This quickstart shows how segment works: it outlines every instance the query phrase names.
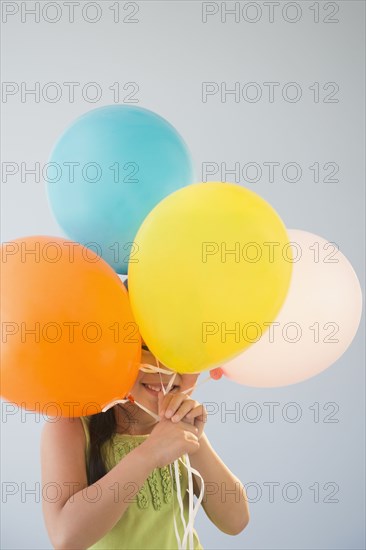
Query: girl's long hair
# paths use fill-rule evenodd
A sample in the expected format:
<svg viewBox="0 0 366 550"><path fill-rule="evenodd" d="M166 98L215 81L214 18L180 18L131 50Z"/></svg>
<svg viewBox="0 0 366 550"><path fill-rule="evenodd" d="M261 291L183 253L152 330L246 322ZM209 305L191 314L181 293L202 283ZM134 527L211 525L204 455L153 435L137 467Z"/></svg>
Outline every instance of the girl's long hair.
<svg viewBox="0 0 366 550"><path fill-rule="evenodd" d="M114 406L105 412L104 412L88 416L89 422L90 447L89 456L89 466L87 474L89 486L97 481L107 473L106 466L103 459L101 449L103 444L109 440L116 431L117 426L114 411ZM128 433L128 427L131 421L131 415L125 408L120 405L118 405L125 416L126 424L126 433Z"/></svg>

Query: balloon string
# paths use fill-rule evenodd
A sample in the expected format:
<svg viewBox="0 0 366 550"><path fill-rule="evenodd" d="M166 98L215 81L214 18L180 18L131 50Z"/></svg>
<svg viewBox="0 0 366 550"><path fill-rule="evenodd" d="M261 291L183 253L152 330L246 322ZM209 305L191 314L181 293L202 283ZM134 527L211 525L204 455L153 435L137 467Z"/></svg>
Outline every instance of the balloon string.
<svg viewBox="0 0 366 550"><path fill-rule="evenodd" d="M173 513L174 527L176 538L178 545L178 550L182 550L182 542L180 538L178 529L177 525L175 509L175 504L173 484L172 485L172 495L173 509ZM170 475L173 479L172 464L169 464Z"/></svg>
<svg viewBox="0 0 366 550"><path fill-rule="evenodd" d="M141 363L139 370L143 371L144 372L157 372L165 374L170 375L174 374L174 372L160 367L156 367L147 363L143 363L142 365Z"/></svg>
<svg viewBox="0 0 366 550"><path fill-rule="evenodd" d="M193 550L193 498L189 498L189 504L188 523L187 527L186 527L182 543L182 545L185 549L187 542L187 536L189 536L189 550ZM190 463L189 458L187 453L185 456L187 463L186 465L188 477L188 491L189 495L193 495L193 485L192 472L190 467Z"/></svg>
<svg viewBox="0 0 366 550"><path fill-rule="evenodd" d="M204 486L205 486L203 478L199 472L191 466L188 454L185 455L186 463L182 460L178 459L183 463L187 469L188 474L188 478L189 488L188 486L189 495L192 495L192 498L189 499L189 518L187 527L185 531L182 543L183 548L186 548L187 535L189 535L189 544L190 550L193 550L193 531L195 518L197 514L203 498L204 494ZM198 476L201 480L200 493L195 507L193 507L193 486L193 481L192 474Z"/></svg>
<svg viewBox="0 0 366 550"><path fill-rule="evenodd" d="M126 399L117 399L112 401L107 404L102 408L102 412L106 412L107 411L111 408L117 404L124 404L130 401L128 398L124 398Z"/></svg>
<svg viewBox="0 0 366 550"><path fill-rule="evenodd" d="M180 511L181 519L183 526L184 533L183 540L184 540L187 527L185 520L184 513L184 507L182 498L180 482L179 475L179 470L178 461L177 458L174 462L174 469L177 491L177 497L179 505ZM179 545L180 543L180 548L183 549L185 548L183 541L178 540ZM174 503L174 499L173 497L173 501Z"/></svg>
<svg viewBox="0 0 366 550"><path fill-rule="evenodd" d="M191 391L205 383L213 379L211 378L213 377L209 376L207 377L199 382L199 383L194 385L187 389L182 392L182 393L186 394Z"/></svg>
<svg viewBox="0 0 366 550"><path fill-rule="evenodd" d="M146 372L157 372L159 373L162 390L165 395L170 389L177 373L159 367L158 359L155 357L157 364L157 368L153 365L147 364L141 364L139 370ZM131 394L129 394L123 399L115 399L106 404L102 409L102 412L105 412L117 404L124 404L128 402L136 403L139 407L149 414L155 417L157 421L161 419L153 413L145 408L142 404L136 402ZM165 390L160 373L171 375L174 375L170 381L168 385L166 390Z"/></svg>

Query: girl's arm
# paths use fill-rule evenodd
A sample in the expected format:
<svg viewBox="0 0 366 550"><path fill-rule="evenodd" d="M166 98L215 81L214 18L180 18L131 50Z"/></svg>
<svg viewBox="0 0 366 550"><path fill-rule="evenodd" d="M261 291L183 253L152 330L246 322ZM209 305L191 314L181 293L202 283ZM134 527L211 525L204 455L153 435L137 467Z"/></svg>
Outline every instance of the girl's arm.
<svg viewBox="0 0 366 550"><path fill-rule="evenodd" d="M216 526L222 531L230 535L237 535L246 527L249 521L249 509L245 489L240 481L227 467L213 449L205 433L202 434L199 440L200 444L199 450L190 456L190 461L193 468L197 469L203 478L205 483L205 490L202 505L207 515ZM197 476L193 476L195 493L198 496L201 486L201 481Z"/></svg>
<svg viewBox="0 0 366 550"><path fill-rule="evenodd" d="M74 549L82 550L89 547L111 530L128 506L131 496L131 481L136 487L135 495L155 466L151 457L144 454L142 445L133 450L99 481L88 487L85 463L85 436L80 419L61 418L54 423L46 423L42 433L41 451L43 511L49 536L54 548L59 550Z"/></svg>
<svg viewBox="0 0 366 550"><path fill-rule="evenodd" d="M204 432L204 427L207 420L207 412L204 406L182 393L168 394L159 400L159 416L172 419L172 423L184 421L192 424L198 427L198 434L200 446L198 450L190 456L191 465L198 470L205 482L205 491L202 503L203 508L210 519L219 529L228 534L235 535L241 532L247 525L249 521L249 511L245 489L238 478L230 471L211 446ZM192 477L196 496L199 494L201 483L200 478Z"/></svg>
<svg viewBox="0 0 366 550"><path fill-rule="evenodd" d="M113 528L128 507L132 497L136 494L154 468L164 466L185 453L199 449L197 429L182 422L178 426L169 421L159 422L146 441L129 453L101 479L88 487L85 460L85 435L80 419L61 418L54 422L46 422L42 432L41 451L43 513L50 540L56 550L84 550L95 543ZM167 447L161 445L162 440L167 443Z"/></svg>

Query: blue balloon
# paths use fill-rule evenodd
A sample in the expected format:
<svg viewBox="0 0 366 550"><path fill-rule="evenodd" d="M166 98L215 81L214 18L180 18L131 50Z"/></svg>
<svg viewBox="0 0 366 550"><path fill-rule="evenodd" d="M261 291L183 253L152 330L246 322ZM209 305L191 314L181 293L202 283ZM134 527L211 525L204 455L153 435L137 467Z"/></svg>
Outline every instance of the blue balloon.
<svg viewBox="0 0 366 550"><path fill-rule="evenodd" d="M154 112L136 106L114 105L92 110L75 120L62 135L52 150L47 171L47 191L51 208L58 222L68 237L97 252L106 261L120 274L127 274L128 261L138 261L138 243L134 243L134 238L145 217L166 196L180 188L193 183L194 175L191 157L184 141L171 124Z"/></svg>

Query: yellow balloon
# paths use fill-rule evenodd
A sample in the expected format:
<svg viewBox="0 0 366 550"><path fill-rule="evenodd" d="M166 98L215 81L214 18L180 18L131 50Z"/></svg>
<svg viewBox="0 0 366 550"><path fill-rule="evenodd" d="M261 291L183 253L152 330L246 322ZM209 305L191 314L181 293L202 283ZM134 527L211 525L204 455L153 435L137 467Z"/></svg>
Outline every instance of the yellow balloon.
<svg viewBox="0 0 366 550"><path fill-rule="evenodd" d="M286 297L292 273L292 252L285 226L275 210L257 194L236 184L217 182L191 184L167 196L147 215L136 236L128 270L128 284L132 310L142 336L151 351L164 365L180 373L196 373L219 365L240 353L250 345L256 342L276 317Z"/></svg>

